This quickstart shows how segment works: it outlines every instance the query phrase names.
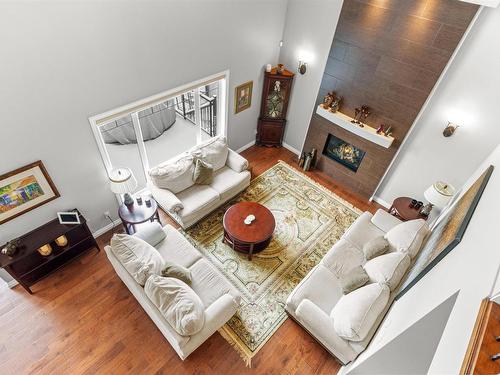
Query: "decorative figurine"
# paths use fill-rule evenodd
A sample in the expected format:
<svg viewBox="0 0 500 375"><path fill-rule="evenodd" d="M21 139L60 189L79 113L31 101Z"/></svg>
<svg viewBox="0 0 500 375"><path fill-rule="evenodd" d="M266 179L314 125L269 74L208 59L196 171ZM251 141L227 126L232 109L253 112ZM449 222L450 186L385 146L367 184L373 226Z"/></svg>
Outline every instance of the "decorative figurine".
<svg viewBox="0 0 500 375"><path fill-rule="evenodd" d="M356 109L355 107L354 113L355 111L355 115L354 117L351 121L352 123L359 124L359 121L357 119L359 115L361 112L361 108L357 107Z"/></svg>
<svg viewBox="0 0 500 375"><path fill-rule="evenodd" d="M21 242L19 239L14 239L8 242L7 242L6 246L1 250L2 254L4 254L11 257L22 247Z"/></svg>
<svg viewBox="0 0 500 375"><path fill-rule="evenodd" d="M365 105L364 104L361 108L361 116L359 116L363 118L364 121L371 113L371 111L369 107Z"/></svg>
<svg viewBox="0 0 500 375"><path fill-rule="evenodd" d="M340 109L340 105L342 100L342 97L335 97L333 101L330 106L330 112L334 113L338 111Z"/></svg>
<svg viewBox="0 0 500 375"><path fill-rule="evenodd" d="M428 203L420 209L419 213L424 216L429 216L430 212L432 211L433 205L430 203Z"/></svg>
<svg viewBox="0 0 500 375"><path fill-rule="evenodd" d="M329 92L324 98L322 105L323 108L327 110L328 110L335 99L335 93L333 92Z"/></svg>
<svg viewBox="0 0 500 375"><path fill-rule="evenodd" d="M386 125L382 124L377 128L376 133L378 134L382 134L384 131L385 126Z"/></svg>
<svg viewBox="0 0 500 375"><path fill-rule="evenodd" d="M390 136L391 133L392 135L391 129L392 131L392 126L388 126L384 131L384 135L386 136Z"/></svg>
<svg viewBox="0 0 500 375"><path fill-rule="evenodd" d="M361 127L365 127L361 120L365 120L371 113L370 108L365 105L360 106L362 107L355 108L355 115L353 120L351 120L352 123L357 124Z"/></svg>

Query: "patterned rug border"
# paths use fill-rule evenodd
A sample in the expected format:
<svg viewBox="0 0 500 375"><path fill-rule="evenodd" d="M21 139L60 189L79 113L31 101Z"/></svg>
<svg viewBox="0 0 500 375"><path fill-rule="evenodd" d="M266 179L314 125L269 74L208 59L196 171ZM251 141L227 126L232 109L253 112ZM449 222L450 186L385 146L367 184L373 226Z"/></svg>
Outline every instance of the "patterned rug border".
<svg viewBox="0 0 500 375"><path fill-rule="evenodd" d="M333 199L357 215L361 215L362 211L349 202L339 196L333 191L329 189L309 176L296 169L284 161L279 159L278 162L251 180L250 187L265 178L269 172L281 166L286 168L292 174L307 181L312 186ZM251 367L251 363L252 359L284 323L289 317L285 314L284 318L269 331L267 332L265 340L253 351L249 350L245 345L238 342L241 340L225 323L218 331L221 336L227 341L240 356L245 363L247 367ZM217 210L231 203L240 196L241 193L216 209ZM181 228L178 230L186 237L186 232ZM207 257L198 249L197 249L204 258ZM214 210L207 217L216 211Z"/></svg>

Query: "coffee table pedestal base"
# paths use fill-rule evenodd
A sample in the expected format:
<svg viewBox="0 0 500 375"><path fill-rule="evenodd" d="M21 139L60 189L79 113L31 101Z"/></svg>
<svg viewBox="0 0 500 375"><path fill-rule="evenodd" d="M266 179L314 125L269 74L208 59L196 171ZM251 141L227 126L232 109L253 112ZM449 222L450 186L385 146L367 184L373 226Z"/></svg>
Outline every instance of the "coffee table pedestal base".
<svg viewBox="0 0 500 375"><path fill-rule="evenodd" d="M239 241L231 236L224 230L223 242L230 246L234 250L248 255L248 260L252 260L253 254L263 251L270 243L272 239L272 236L268 238L263 241L255 243L248 243Z"/></svg>

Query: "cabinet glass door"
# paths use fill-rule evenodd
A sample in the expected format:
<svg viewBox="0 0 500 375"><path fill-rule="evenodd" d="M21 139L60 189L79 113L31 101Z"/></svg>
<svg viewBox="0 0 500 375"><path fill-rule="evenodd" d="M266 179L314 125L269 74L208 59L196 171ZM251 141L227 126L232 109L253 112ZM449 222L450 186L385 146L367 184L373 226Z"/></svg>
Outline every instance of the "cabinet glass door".
<svg viewBox="0 0 500 375"><path fill-rule="evenodd" d="M265 113L267 118L281 119L284 115L284 105L288 87L287 86L287 82L277 79L275 79L270 81L269 89L266 101L266 109Z"/></svg>

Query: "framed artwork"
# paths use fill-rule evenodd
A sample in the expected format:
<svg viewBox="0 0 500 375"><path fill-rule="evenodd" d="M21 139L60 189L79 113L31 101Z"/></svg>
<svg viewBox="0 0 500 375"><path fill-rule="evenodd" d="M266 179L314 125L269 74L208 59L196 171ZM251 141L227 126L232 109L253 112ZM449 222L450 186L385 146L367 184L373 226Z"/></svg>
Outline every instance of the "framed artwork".
<svg viewBox="0 0 500 375"><path fill-rule="evenodd" d="M253 85L253 81L249 81L236 87L235 90L235 95L234 99L235 103L235 114L236 114L251 107Z"/></svg>
<svg viewBox="0 0 500 375"><path fill-rule="evenodd" d="M53 183L44 166L41 160L20 168L0 176L0 225L33 209L59 197L60 195Z"/></svg>
<svg viewBox="0 0 500 375"><path fill-rule="evenodd" d="M423 247L413 267L401 287L399 292L396 297L397 300L402 296L410 289L439 262L460 243L491 175L495 167L489 166L473 184L469 188L463 195L457 194L447 210L435 225L429 237Z"/></svg>

